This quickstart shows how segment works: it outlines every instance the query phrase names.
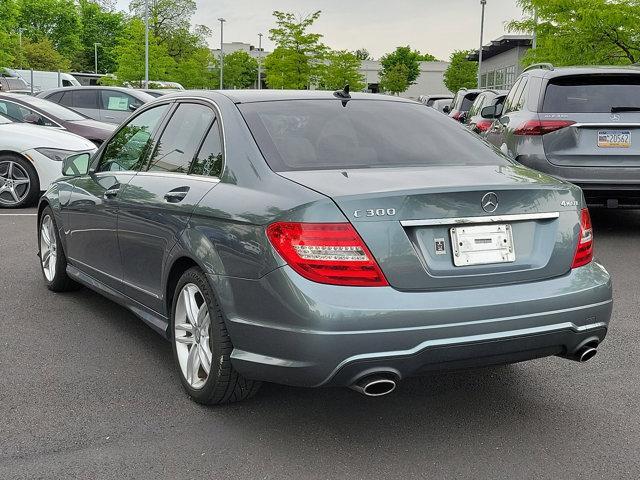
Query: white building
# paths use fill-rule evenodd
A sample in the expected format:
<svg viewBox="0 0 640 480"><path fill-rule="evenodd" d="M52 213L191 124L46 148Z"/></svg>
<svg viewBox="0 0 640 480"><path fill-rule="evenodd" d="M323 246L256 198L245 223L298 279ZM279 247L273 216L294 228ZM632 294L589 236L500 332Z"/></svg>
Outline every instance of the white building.
<svg viewBox="0 0 640 480"><path fill-rule="evenodd" d="M445 71L449 65L449 62L437 61L424 61L420 63L420 75L414 84L410 86L408 90L400 94L401 97L416 99L421 95L434 94L446 94L450 93L444 84L443 77ZM379 92L380 73L382 66L380 61L366 60L362 62L360 71L365 77L365 82L371 92Z"/></svg>
<svg viewBox="0 0 640 480"><path fill-rule="evenodd" d="M247 53L254 58L258 59L260 57L265 58L270 52L264 50L264 48L260 49L248 43L240 42L230 42L228 43L223 43L224 53L226 55L239 51L243 51ZM212 49L211 51L214 56L219 57L220 53L220 48L216 49Z"/></svg>

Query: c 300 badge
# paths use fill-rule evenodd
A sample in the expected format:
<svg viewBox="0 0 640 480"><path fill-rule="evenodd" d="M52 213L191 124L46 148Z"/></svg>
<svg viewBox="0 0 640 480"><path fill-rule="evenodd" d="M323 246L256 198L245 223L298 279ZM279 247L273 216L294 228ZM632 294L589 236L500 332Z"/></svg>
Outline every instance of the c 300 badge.
<svg viewBox="0 0 640 480"><path fill-rule="evenodd" d="M355 218L369 217L392 216L396 215L396 208L386 208L388 209L380 208L377 209L361 209L355 210L353 214Z"/></svg>

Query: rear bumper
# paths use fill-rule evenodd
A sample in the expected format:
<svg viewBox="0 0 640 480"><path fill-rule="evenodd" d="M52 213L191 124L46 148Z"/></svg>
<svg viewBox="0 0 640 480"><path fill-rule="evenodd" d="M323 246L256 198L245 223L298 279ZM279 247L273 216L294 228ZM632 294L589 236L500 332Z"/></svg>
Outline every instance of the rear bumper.
<svg viewBox="0 0 640 480"><path fill-rule="evenodd" d="M426 371L513 362L551 355L567 355L585 343L604 340L612 309L611 285L608 273L598 264L593 262L562 277L534 283L455 291L429 292L401 292L388 287L382 288L340 287L316 284L300 277L288 267L283 267L258 280L235 279L217 276L209 276L220 298L234 348L231 361L239 372L249 378L299 386L350 385L360 376L385 370L402 378Z"/></svg>

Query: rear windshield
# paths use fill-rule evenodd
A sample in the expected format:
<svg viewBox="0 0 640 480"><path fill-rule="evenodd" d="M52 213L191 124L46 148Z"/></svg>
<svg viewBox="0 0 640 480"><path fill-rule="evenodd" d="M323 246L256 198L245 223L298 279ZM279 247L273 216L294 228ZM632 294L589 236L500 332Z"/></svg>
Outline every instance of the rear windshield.
<svg viewBox="0 0 640 480"><path fill-rule="evenodd" d="M553 79L546 89L542 111L548 113L610 113L613 107L635 107L640 108L640 74L636 75L587 75L563 77L557 79Z"/></svg>
<svg viewBox="0 0 640 480"><path fill-rule="evenodd" d="M463 127L434 110L415 103L373 100L351 100L347 102L336 100L297 100L248 103L238 106L269 165L275 171L373 168L407 166L415 167L438 165L501 165L509 163L485 143Z"/></svg>

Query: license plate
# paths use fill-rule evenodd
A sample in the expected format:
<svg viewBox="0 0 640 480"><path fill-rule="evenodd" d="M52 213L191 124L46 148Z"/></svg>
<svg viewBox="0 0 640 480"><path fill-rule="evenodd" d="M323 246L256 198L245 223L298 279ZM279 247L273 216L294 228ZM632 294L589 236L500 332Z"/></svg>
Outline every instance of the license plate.
<svg viewBox="0 0 640 480"><path fill-rule="evenodd" d="M623 131L617 130L615 131L598 131L598 147L603 148L629 148L631 145L631 131Z"/></svg>
<svg viewBox="0 0 640 480"><path fill-rule="evenodd" d="M450 229L454 266L466 266L515 262L515 252L511 224L492 224L490 225L468 226L459 226Z"/></svg>

